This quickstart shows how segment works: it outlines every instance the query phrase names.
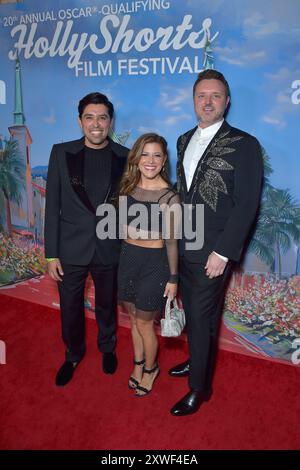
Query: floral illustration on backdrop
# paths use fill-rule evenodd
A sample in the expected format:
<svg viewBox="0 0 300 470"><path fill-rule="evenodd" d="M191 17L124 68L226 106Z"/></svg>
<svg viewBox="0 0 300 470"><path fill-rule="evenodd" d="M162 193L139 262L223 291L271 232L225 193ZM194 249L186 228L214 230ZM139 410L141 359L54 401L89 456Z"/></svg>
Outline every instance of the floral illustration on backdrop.
<svg viewBox="0 0 300 470"><path fill-rule="evenodd" d="M279 357L283 359L290 360L291 353L293 352L293 344L294 340L300 337L300 276L294 276L289 279L278 279L277 275L268 274L264 275L248 275L248 286L230 288L226 296L224 320L228 327L245 336L252 335L253 342L264 350L270 355L270 344L272 347L274 357Z"/></svg>

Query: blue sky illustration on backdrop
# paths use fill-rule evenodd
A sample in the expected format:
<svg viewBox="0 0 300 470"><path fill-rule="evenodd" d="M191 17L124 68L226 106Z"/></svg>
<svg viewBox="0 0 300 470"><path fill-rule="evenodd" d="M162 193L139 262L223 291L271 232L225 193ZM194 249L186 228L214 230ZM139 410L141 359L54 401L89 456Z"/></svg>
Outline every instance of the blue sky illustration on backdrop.
<svg viewBox="0 0 300 470"><path fill-rule="evenodd" d="M130 27L136 30L180 25L184 15L192 15L193 31L200 31L204 18L212 18L211 34L219 33L212 45L215 59L215 67L225 75L231 85L232 103L228 118L229 124L244 129L257 137L268 152L274 172L271 177L272 184L279 188L290 188L293 196L300 202L300 186L297 178L300 173L299 150L300 104L292 103L292 83L300 78L300 0L213 0L208 1L196 0L170 0L170 9L135 13L131 15ZM175 147L178 136L196 124L192 101L192 87L197 74L188 72L126 76L75 77L74 72L67 67L67 56L24 59L22 52L20 56L22 72L23 100L26 123L34 140L31 149L31 166L47 165L52 143L76 139L81 136L77 121L77 105L80 98L91 91L101 91L111 98L117 110L115 128L118 135L130 130L129 147L142 132L155 131L165 136L168 140L173 168L176 157ZM8 53L15 41L10 35L11 27L4 27L3 18L7 16L77 7L126 4L131 6L132 2L71 0L44 2L24 0L24 5L18 8L14 5L0 5L0 58L1 62L0 77L7 85L6 104L0 104L0 135L8 136L8 126L12 125L14 102L14 62L8 59ZM203 49L193 49L188 46L178 51L170 49L161 52L155 43L149 50L142 52L131 51L126 54L106 54L105 59L168 57L173 60L177 57L199 57L199 64L203 64ZM95 16L74 20L73 31L99 34L99 22L104 16ZM55 20L38 24L38 30L43 36L52 37L56 26ZM97 61L105 58L84 51L83 60Z"/></svg>

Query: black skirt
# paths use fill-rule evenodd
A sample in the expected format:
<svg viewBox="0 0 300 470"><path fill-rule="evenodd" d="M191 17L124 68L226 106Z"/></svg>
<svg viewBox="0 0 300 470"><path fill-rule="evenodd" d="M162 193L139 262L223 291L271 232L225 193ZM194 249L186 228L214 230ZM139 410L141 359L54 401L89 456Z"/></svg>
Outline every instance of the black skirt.
<svg viewBox="0 0 300 470"><path fill-rule="evenodd" d="M163 297L164 291L170 275L168 260L165 247L159 248L146 248L127 243L123 240L120 258L118 276L118 296L120 301L126 301L134 304L137 309L147 312L156 312L161 310L165 307L166 298Z"/></svg>

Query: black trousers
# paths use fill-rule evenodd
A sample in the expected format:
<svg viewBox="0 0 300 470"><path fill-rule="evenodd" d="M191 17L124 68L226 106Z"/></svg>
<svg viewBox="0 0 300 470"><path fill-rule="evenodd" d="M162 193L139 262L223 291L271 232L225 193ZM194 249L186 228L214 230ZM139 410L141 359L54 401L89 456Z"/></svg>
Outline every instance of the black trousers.
<svg viewBox="0 0 300 470"><path fill-rule="evenodd" d="M101 264L95 255L89 265L85 266L73 265L62 263L62 267L64 272L63 280L58 283L60 298L62 337L67 349L66 352L66 360L74 362L78 362L83 358L86 349L85 338L84 292L86 280L90 271L95 287L95 313L97 324L99 329L98 336L98 347L101 353L111 352L115 349L117 319L116 315L117 309L117 266L105 266Z"/></svg>
<svg viewBox="0 0 300 470"><path fill-rule="evenodd" d="M211 389L217 348L219 327L223 308L225 290L231 270L230 262L228 262L223 275L209 280L205 273L204 263L192 263L182 258L180 264L180 282L183 305L186 315L188 340L190 357L190 363L189 384L190 388L202 391L210 391Z"/></svg>

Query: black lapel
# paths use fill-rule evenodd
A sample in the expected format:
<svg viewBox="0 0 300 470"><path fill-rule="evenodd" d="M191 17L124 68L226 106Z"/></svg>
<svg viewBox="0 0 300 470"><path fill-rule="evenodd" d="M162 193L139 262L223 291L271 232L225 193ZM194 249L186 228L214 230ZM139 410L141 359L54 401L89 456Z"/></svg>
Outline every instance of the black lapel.
<svg viewBox="0 0 300 470"><path fill-rule="evenodd" d="M188 145L193 135L196 131L198 127L199 126L196 126L181 137L180 144L179 142L178 155L179 161L183 162L185 152Z"/></svg>
<svg viewBox="0 0 300 470"><path fill-rule="evenodd" d="M197 126L192 129L182 136L178 147L178 159L177 166L178 164L177 179L177 188L180 193L180 188L184 187L183 188L185 193L187 193L187 187L184 167L183 166L183 161L185 152L188 145L195 131L197 130Z"/></svg>
<svg viewBox="0 0 300 470"><path fill-rule="evenodd" d="M122 150L123 154L119 155L117 150L120 150L120 146L117 146L114 141L109 138L109 143L111 151L112 156L111 157L111 176L109 185L105 196L104 203L106 203L110 198L114 197L117 193L119 188L118 186L123 174L127 160L127 154L129 150L123 147ZM128 151L125 153L126 149Z"/></svg>
<svg viewBox="0 0 300 470"><path fill-rule="evenodd" d="M125 166L125 164L127 160L125 157L121 156L121 157L117 155L113 147L113 145L111 145L111 151L112 155L111 164L111 177L109 187L108 187L104 202L105 203L118 192L118 185L122 177Z"/></svg>
<svg viewBox="0 0 300 470"><path fill-rule="evenodd" d="M85 206L88 210L95 214L95 210L89 199L85 189L84 182L84 162L85 156L84 145L77 153L72 153L66 152L66 159L69 175L71 185L73 189L81 201Z"/></svg>

